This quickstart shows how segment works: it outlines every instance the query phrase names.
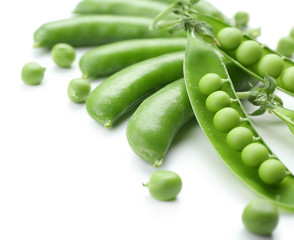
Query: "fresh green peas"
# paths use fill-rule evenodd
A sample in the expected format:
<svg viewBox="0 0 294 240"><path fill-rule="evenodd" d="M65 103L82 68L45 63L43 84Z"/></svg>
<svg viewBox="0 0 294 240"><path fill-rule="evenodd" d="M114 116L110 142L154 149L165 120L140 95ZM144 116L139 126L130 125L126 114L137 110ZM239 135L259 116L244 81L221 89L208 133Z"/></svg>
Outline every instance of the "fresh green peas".
<svg viewBox="0 0 294 240"><path fill-rule="evenodd" d="M258 172L259 176L264 183L271 185L276 185L280 183L284 178L286 175L286 168L284 164L280 161L276 159L268 159L261 164L258 170Z"/></svg>
<svg viewBox="0 0 294 240"><path fill-rule="evenodd" d="M143 184L143 186L146 186L149 190L151 196L158 200L165 201L169 201L174 200L181 190L182 186L182 181L179 175L171 171L165 170L158 170L152 174L147 184Z"/></svg>
<svg viewBox="0 0 294 240"><path fill-rule="evenodd" d="M294 91L294 67L290 67L288 68L287 68L282 77L281 82L282 80L282 86L283 84L284 88L290 91Z"/></svg>
<svg viewBox="0 0 294 240"><path fill-rule="evenodd" d="M24 65L21 74L22 81L29 85L35 85L40 84L44 77L45 68L44 68L37 63L35 62L30 62Z"/></svg>
<svg viewBox="0 0 294 240"><path fill-rule="evenodd" d="M70 100L77 103L81 103L85 102L90 92L91 88L90 83L85 79L78 78L76 79L71 80L68 86L68 96Z"/></svg>
<svg viewBox="0 0 294 240"><path fill-rule="evenodd" d="M218 39L222 47L227 50L232 50L238 47L238 46L241 42L242 38L242 33L239 29L231 27L227 27L223 29L217 34L217 39Z"/></svg>
<svg viewBox="0 0 294 240"><path fill-rule="evenodd" d="M282 54L288 57L291 57L293 55L294 51L294 39L292 37L288 36L286 37L282 37L279 41L277 47L277 51Z"/></svg>
<svg viewBox="0 0 294 240"><path fill-rule="evenodd" d="M251 131L248 128L240 126L233 129L228 133L226 140L229 146L233 149L237 151L241 151L244 147L253 142L253 135Z"/></svg>
<svg viewBox="0 0 294 240"><path fill-rule="evenodd" d="M237 28L242 27L242 28L246 27L249 21L249 15L248 13L243 11L238 11L240 12L236 12L234 16L235 24Z"/></svg>
<svg viewBox="0 0 294 240"><path fill-rule="evenodd" d="M261 163L265 161L269 156L269 152L268 150L263 144L259 143L255 142L257 143L252 143L246 146L242 151L241 156L242 160L246 166L250 167L255 168L259 167Z"/></svg>
<svg viewBox="0 0 294 240"><path fill-rule="evenodd" d="M199 82L199 88L202 93L208 95L217 90L220 89L223 83L223 81L220 76L214 73L208 73L201 78Z"/></svg>
<svg viewBox="0 0 294 240"><path fill-rule="evenodd" d="M216 91L212 93L211 93L206 100L206 106L209 111L215 113L221 109L227 107L229 107L231 103L231 99L229 95L226 92L222 91Z"/></svg>
<svg viewBox="0 0 294 240"><path fill-rule="evenodd" d="M242 219L243 223L247 229L251 232L255 234L262 235L270 235L277 225L278 224L279 216L277 208L271 202L261 199L256 199L248 204L244 210L242 215Z"/></svg>
<svg viewBox="0 0 294 240"><path fill-rule="evenodd" d="M229 131L240 124L241 120L239 114L235 109L228 107L227 107L218 111L215 115L213 119L213 123L216 129L222 132L227 132Z"/></svg>
<svg viewBox="0 0 294 240"><path fill-rule="evenodd" d="M281 73L283 69L284 65L283 59L279 56L276 54L270 54L263 56L258 65L258 73L263 77L267 74L275 78L279 76Z"/></svg>
<svg viewBox="0 0 294 240"><path fill-rule="evenodd" d="M260 44L255 41L251 40L247 40L249 41L244 41L244 42L240 44L236 51L236 57L239 62L245 66L250 66L258 62L262 55L262 48Z"/></svg>
<svg viewBox="0 0 294 240"><path fill-rule="evenodd" d="M68 68L71 66L75 59L76 53L75 55L75 50L71 45L64 43L59 43L55 45L54 46L51 51L51 55L54 62L60 67L64 68Z"/></svg>

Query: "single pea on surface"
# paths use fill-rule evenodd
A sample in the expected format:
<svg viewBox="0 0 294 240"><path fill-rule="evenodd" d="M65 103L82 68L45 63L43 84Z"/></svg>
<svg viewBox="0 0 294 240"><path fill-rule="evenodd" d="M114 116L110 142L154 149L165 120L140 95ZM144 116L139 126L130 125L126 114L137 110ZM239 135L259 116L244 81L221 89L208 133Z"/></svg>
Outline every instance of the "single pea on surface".
<svg viewBox="0 0 294 240"><path fill-rule="evenodd" d="M238 47L238 46L241 42L242 38L242 33L239 29L231 27L227 27L219 31L218 35L217 33L217 38L219 41L222 47L227 50L232 50Z"/></svg>
<svg viewBox="0 0 294 240"><path fill-rule="evenodd" d="M25 64L22 69L21 76L23 82L29 85L37 85L41 83L44 77L44 74L46 69L39 64L35 62L30 62L26 64Z"/></svg>
<svg viewBox="0 0 294 240"><path fill-rule="evenodd" d="M283 55L288 56L286 57L291 57L293 55L294 51L294 39L292 37L288 36L286 37L282 37L278 42L276 50Z"/></svg>
<svg viewBox="0 0 294 240"><path fill-rule="evenodd" d="M76 55L75 50L71 45L64 43L59 43L55 45L54 45L51 51L51 56L54 62L60 67L64 68L68 68L71 66L75 59Z"/></svg>
<svg viewBox="0 0 294 240"><path fill-rule="evenodd" d="M76 79L71 80L68 86L68 96L70 100L76 103L82 103L86 101L89 94L91 90L91 86L89 82L85 79L80 78L76 78Z"/></svg>
<svg viewBox="0 0 294 240"><path fill-rule="evenodd" d="M269 235L271 234L278 224L279 217L278 210L275 205L274 206L271 202L261 199L258 199L251 201L245 208L242 215L242 221L245 226L247 230L255 234L262 235Z"/></svg>
<svg viewBox="0 0 294 240"><path fill-rule="evenodd" d="M153 173L150 178L148 183L142 185L148 188L150 193L152 197L158 200L165 201L169 201L174 200L181 190L182 188L182 181L179 175L174 172L167 170L158 170Z"/></svg>

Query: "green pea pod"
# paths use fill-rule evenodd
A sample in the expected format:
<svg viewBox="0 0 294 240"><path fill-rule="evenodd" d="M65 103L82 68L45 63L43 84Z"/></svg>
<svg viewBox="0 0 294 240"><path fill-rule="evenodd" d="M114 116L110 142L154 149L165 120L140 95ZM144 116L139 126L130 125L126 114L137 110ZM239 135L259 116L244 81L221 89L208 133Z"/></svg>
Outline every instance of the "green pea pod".
<svg viewBox="0 0 294 240"><path fill-rule="evenodd" d="M128 66L141 61L168 53L180 51L184 51L186 46L186 38L176 38L174 39L143 39L129 40L112 43L100 46L89 51L83 55L79 62L80 68L85 78L91 78L107 76L116 72Z"/></svg>
<svg viewBox="0 0 294 240"><path fill-rule="evenodd" d="M173 53L167 54L140 62L124 69L111 76L103 82L90 93L86 105L88 113L92 118L98 122L102 123L105 127L109 127L126 112L130 110L136 105L153 92L161 87L182 77L183 77L183 66L184 52Z"/></svg>
<svg viewBox="0 0 294 240"><path fill-rule="evenodd" d="M258 169L249 167L243 163L245 158L246 161L248 156L242 158L242 154L238 151L233 149L230 145L235 145L236 141L234 139L229 141L227 139L228 126L239 126L243 127L253 134L254 138L248 140L258 142L257 147L262 147L262 155L265 151L265 158L274 156L270 149L258 134L237 97L225 66L213 46L205 42L200 38L196 36L195 38L190 35L188 41L185 59L184 70L185 81L188 94L194 113L198 122L206 136L225 163L236 176L259 194L282 207L290 210L294 210L294 180L293 175L286 176L280 184L272 186L263 182L259 176ZM208 110L205 103L208 96L201 91L204 85L201 79L208 78L207 74L213 74L209 76L212 81L215 75L225 80L221 86L220 90L228 94L232 101L230 106L221 110L215 114ZM240 118L237 122L231 122L235 119L230 118L235 116L230 113L232 112ZM222 115L220 119L220 114L225 112L229 112L230 115ZM238 135L234 137L239 141L241 136ZM216 91L219 87L213 85ZM218 125L223 123L225 118L225 125ZM204 83L209 85L209 82ZM249 155L249 158L253 157Z"/></svg>
<svg viewBox="0 0 294 240"><path fill-rule="evenodd" d="M142 102L130 119L126 131L128 141L131 147L136 154L143 159L153 164L153 166L157 167L161 165L170 145L178 131L193 117L193 113L187 94L185 86L184 79L181 79L169 84L152 95Z"/></svg>
<svg viewBox="0 0 294 240"><path fill-rule="evenodd" d="M141 38L177 37L174 35L170 35L167 30L160 30L150 31L149 27L152 23L152 19L140 17L122 16L111 16L107 15L97 16L92 15L90 16L84 15L86 16L79 16L63 20L46 23L36 30L34 34L35 47L51 47L57 43L67 43L73 46L89 46L103 44L121 40ZM184 33L179 36L187 36Z"/></svg>

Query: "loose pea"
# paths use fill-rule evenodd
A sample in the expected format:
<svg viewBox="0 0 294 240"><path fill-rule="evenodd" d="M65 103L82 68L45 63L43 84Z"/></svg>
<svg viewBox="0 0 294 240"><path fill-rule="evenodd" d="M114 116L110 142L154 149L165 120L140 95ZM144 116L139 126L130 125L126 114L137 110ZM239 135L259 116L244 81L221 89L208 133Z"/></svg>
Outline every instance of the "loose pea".
<svg viewBox="0 0 294 240"><path fill-rule="evenodd" d="M158 200L165 201L167 201L174 200L181 190L182 186L182 182L180 176L177 174L171 171L165 170L158 170L152 174L147 184L143 184L143 186L146 186L149 190L151 196Z"/></svg>
<svg viewBox="0 0 294 240"><path fill-rule="evenodd" d="M241 42L242 38L242 33L239 29L231 27L227 27L223 29L217 34L217 39L218 39L222 47L227 50L232 50L238 47L238 46Z"/></svg>
<svg viewBox="0 0 294 240"><path fill-rule="evenodd" d="M293 55L294 51L294 39L292 37L288 36L280 39L277 46L277 51L284 55L288 57L291 57Z"/></svg>
<svg viewBox="0 0 294 240"><path fill-rule="evenodd" d="M201 78L199 82L199 88L202 93L208 95L217 90L220 89L223 83L223 81L220 76L214 73L208 73Z"/></svg>
<svg viewBox="0 0 294 240"><path fill-rule="evenodd" d="M241 151L244 147L253 142L253 135L251 131L248 128L244 127L237 127L233 129L228 133L226 140L229 146L233 149L237 151Z"/></svg>
<svg viewBox="0 0 294 240"><path fill-rule="evenodd" d="M263 144L259 143L255 142L257 143L252 143L248 145L243 149L241 154L241 158L246 166L255 168L259 167L261 163L265 161L269 156L269 152L268 150Z"/></svg>
<svg viewBox="0 0 294 240"><path fill-rule="evenodd" d="M228 107L229 107L231 103L231 99L229 95L226 92L222 91L216 91L212 93L211 93L206 100L206 106L209 111L214 113L223 108Z"/></svg>
<svg viewBox="0 0 294 240"><path fill-rule="evenodd" d="M249 15L248 13L243 11L238 11L240 12L236 12L234 16L235 24L236 22L236 27L246 27L249 21Z"/></svg>
<svg viewBox="0 0 294 240"><path fill-rule="evenodd" d="M282 84L285 88L286 89L290 91L294 91L294 67L289 67L284 73L282 77Z"/></svg>
<svg viewBox="0 0 294 240"><path fill-rule="evenodd" d="M70 100L77 103L81 103L85 102L90 92L91 88L90 84L86 79L82 79L79 78L71 80L68 86L68 96Z"/></svg>
<svg viewBox="0 0 294 240"><path fill-rule="evenodd" d="M282 71L284 66L283 59L279 56L275 54L270 54L263 56L258 65L258 73L263 77L267 74L275 78L279 76L280 75Z"/></svg>
<svg viewBox="0 0 294 240"><path fill-rule="evenodd" d="M215 115L213 119L213 123L216 129L222 132L227 132L239 125L241 120L239 114L235 109L228 107L227 107L218 111Z"/></svg>
<svg viewBox="0 0 294 240"><path fill-rule="evenodd" d="M238 48L237 47L236 56L237 60L242 64L246 66L250 66L258 62L262 55L262 48L260 44L255 41L251 40L250 40L242 42Z"/></svg>
<svg viewBox="0 0 294 240"><path fill-rule="evenodd" d="M64 43L59 43L55 45L54 46L51 51L51 55L54 62L60 67L65 68L69 68L74 61L75 59L76 53L75 55L75 50L71 45Z"/></svg>
<svg viewBox="0 0 294 240"><path fill-rule="evenodd" d="M271 185L276 185L280 183L284 178L286 175L286 168L282 162L276 159L268 159L261 164L258 171L259 176L264 183Z"/></svg>
<svg viewBox="0 0 294 240"><path fill-rule="evenodd" d="M35 62L30 62L24 65L21 74L22 81L29 85L35 85L40 84L44 77L45 68L44 68L37 63Z"/></svg>
<svg viewBox="0 0 294 240"><path fill-rule="evenodd" d="M270 235L277 225L278 224L279 216L277 208L271 202L261 199L256 199L249 203L244 210L242 215L242 219L243 223L247 229L249 231L255 234L262 235Z"/></svg>

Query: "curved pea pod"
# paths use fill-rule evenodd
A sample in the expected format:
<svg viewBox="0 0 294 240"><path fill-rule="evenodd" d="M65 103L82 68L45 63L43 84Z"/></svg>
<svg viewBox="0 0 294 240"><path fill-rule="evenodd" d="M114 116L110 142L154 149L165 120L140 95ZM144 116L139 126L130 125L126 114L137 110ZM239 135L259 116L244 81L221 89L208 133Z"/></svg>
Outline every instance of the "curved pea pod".
<svg viewBox="0 0 294 240"><path fill-rule="evenodd" d="M108 76L126 67L138 62L165 54L180 51L184 51L186 46L186 38L164 39L143 39L129 40L112 43L100 46L89 51L83 55L79 62L80 68L85 78L93 78L97 77Z"/></svg>
<svg viewBox="0 0 294 240"><path fill-rule="evenodd" d="M184 73L186 86L191 105L197 120L203 131L210 142L231 171L241 180L252 189L262 196L268 199L274 203L282 207L290 210L294 210L294 180L293 175L286 175L282 182L277 185L268 185L262 181L258 174L258 169L249 167L242 162L242 154L228 145L227 138L228 132L218 130L214 120L218 113L213 113L208 110L205 103L208 96L202 92L199 84L201 79L209 73L215 74L225 80L219 90L226 92L232 100L230 107L226 108L236 113L240 118L237 125L247 128L253 135L253 141L258 142L266 148L265 152L268 152L268 158L274 157L273 153L260 136L256 130L237 97L225 66L219 57L212 45L208 44L198 37L189 36L184 67Z"/></svg>
<svg viewBox="0 0 294 240"><path fill-rule="evenodd" d="M156 167L160 166L163 162L165 156L175 136L178 132L187 122L193 118L193 113L187 94L185 86L184 79L181 79L169 84L152 95L142 102L130 119L128 124L126 133L128 141L132 149L138 156L152 164Z"/></svg>
<svg viewBox="0 0 294 240"><path fill-rule="evenodd" d="M161 87L182 77L183 77L183 66L184 52L173 53L167 54L140 62L124 69L111 76L103 82L91 92L87 100L86 105L88 113L92 118L98 122L102 123L105 127L109 127L125 113L130 110L153 92Z"/></svg>
<svg viewBox="0 0 294 240"><path fill-rule="evenodd" d="M35 47L51 47L58 42L67 43L73 46L90 46L108 43L123 40L141 38L146 38L175 37L169 34L167 30L160 30L150 31L149 28L153 20L149 18L140 17L104 15L99 16L91 15L89 16L86 15L82 16L78 16L71 18L47 23L43 25L35 31L34 36ZM185 34L180 35L185 37Z"/></svg>

